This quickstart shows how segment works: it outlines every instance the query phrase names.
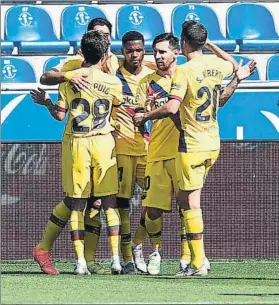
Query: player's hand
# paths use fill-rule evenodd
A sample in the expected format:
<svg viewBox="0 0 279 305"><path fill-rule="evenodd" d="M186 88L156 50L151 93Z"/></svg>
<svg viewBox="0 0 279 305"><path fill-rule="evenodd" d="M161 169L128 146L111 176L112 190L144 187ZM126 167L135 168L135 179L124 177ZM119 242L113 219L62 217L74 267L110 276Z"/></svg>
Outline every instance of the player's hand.
<svg viewBox="0 0 279 305"><path fill-rule="evenodd" d="M112 67L111 62L112 55L107 55L109 56L106 56L105 60L102 65L102 71L105 73L111 74L113 75L114 74L113 71Z"/></svg>
<svg viewBox="0 0 279 305"><path fill-rule="evenodd" d="M31 98L33 99L34 103L39 105L46 106L47 106L47 101L51 100L50 99L50 97L48 93L44 90L40 88L38 88L38 90L33 89L35 90L30 91Z"/></svg>
<svg viewBox="0 0 279 305"><path fill-rule="evenodd" d="M146 103L146 108L147 112L150 112L155 104L155 96L153 95L149 95L147 100Z"/></svg>
<svg viewBox="0 0 279 305"><path fill-rule="evenodd" d="M257 65L256 61L252 60L247 63L246 65L242 66L242 60L240 60L239 67L237 71L235 72L237 79L238 82L240 82L245 79L249 77L251 75L256 71L256 65Z"/></svg>
<svg viewBox="0 0 279 305"><path fill-rule="evenodd" d="M145 113L136 113L133 117L133 121L135 126L139 127L139 126L144 124L145 123L144 119L145 115Z"/></svg>
<svg viewBox="0 0 279 305"><path fill-rule="evenodd" d="M90 84L87 78L88 78L88 75L86 74L76 74L69 80L72 85L78 92L82 90L90 90Z"/></svg>

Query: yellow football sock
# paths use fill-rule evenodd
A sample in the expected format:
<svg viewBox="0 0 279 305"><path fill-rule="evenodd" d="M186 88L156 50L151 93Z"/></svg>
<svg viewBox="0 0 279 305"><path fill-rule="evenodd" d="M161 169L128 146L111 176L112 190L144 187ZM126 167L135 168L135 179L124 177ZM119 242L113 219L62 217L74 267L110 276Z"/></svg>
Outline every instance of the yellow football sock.
<svg viewBox="0 0 279 305"><path fill-rule="evenodd" d="M101 227L100 217L100 213L99 213L92 218L90 218L90 216L88 212L87 212L85 216L85 235L84 242L85 254L85 258L87 262L96 260L95 259L95 257L98 243L100 235Z"/></svg>
<svg viewBox="0 0 279 305"><path fill-rule="evenodd" d="M133 261L132 246L131 236L130 221L130 211L129 209L125 209L119 208L118 210L120 215L121 223L121 252L123 256L124 261L126 262Z"/></svg>
<svg viewBox="0 0 279 305"><path fill-rule="evenodd" d="M198 269L202 267L205 255L204 253L203 238L202 239L203 233L203 222L202 213L201 209L196 209L192 210L183 210L184 221L186 230L186 233L191 253L191 267L194 268Z"/></svg>
<svg viewBox="0 0 279 305"><path fill-rule="evenodd" d="M107 221L107 227L112 256L119 256L119 252L120 232L120 216L118 210L119 209L109 208L105 210L105 213Z"/></svg>
<svg viewBox="0 0 279 305"><path fill-rule="evenodd" d="M133 239L133 242L137 245L142 244L146 238L147 237L147 233L145 225L145 221L144 216L141 216L140 223L136 231L135 235Z"/></svg>
<svg viewBox="0 0 279 305"><path fill-rule="evenodd" d="M70 222L70 228L71 238L73 242L75 254L77 259L84 259L84 215L83 211L79 211L73 210L71 211Z"/></svg>
<svg viewBox="0 0 279 305"><path fill-rule="evenodd" d="M45 251L50 251L52 247L54 242L58 237L67 223L68 219L69 221L71 211L70 210L65 204L62 200L54 209L53 212L50 217L48 222L41 240L38 245L39 248Z"/></svg>
<svg viewBox="0 0 279 305"><path fill-rule="evenodd" d="M160 247L161 249L161 233L162 217L156 218L158 219L152 220L150 219L147 213L145 215L145 219L146 229L147 231L152 244L153 250L158 250Z"/></svg>
<svg viewBox="0 0 279 305"><path fill-rule="evenodd" d="M186 231L183 214L181 212L180 216L181 222L181 260L189 262L191 261L191 252L189 247L187 238Z"/></svg>

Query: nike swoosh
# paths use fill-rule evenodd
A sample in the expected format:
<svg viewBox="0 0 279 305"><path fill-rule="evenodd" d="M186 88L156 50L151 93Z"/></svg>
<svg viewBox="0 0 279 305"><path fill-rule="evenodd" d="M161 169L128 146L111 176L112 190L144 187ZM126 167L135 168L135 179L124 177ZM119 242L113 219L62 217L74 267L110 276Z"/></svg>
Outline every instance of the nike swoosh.
<svg viewBox="0 0 279 305"><path fill-rule="evenodd" d="M6 119L11 113L21 102L26 96L26 94L18 96L9 102L1 111L1 125L3 124Z"/></svg>
<svg viewBox="0 0 279 305"><path fill-rule="evenodd" d="M279 134L279 117L273 113L266 111L261 111L261 112L273 125Z"/></svg>

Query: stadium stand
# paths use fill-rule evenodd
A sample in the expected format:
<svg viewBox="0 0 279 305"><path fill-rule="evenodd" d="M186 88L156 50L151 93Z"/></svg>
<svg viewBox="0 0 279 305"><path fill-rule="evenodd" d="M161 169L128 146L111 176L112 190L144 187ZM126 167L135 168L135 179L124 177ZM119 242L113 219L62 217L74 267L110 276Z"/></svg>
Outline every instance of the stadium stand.
<svg viewBox="0 0 279 305"><path fill-rule="evenodd" d="M59 56L55 57L52 57L48 59L47 60L44 65L43 69L43 73L47 72L57 65L59 64L67 58L67 56Z"/></svg>
<svg viewBox="0 0 279 305"><path fill-rule="evenodd" d="M27 60L10 56L6 56L1 58L1 75L2 83L34 83L36 82L36 78L34 70L30 63Z"/></svg>
<svg viewBox="0 0 279 305"><path fill-rule="evenodd" d="M250 58L245 56L237 55L233 55L233 56L238 63L239 63L241 59L242 61L242 65L244 65L250 61L252 59ZM260 80L260 77L259 72L257 67L256 70L250 77L249 77L245 80L243 81L259 80ZM231 77L229 78L227 79L229 79L233 78Z"/></svg>
<svg viewBox="0 0 279 305"><path fill-rule="evenodd" d="M158 11L153 7L145 5L127 5L123 6L118 10L116 18L116 40L112 42L112 50L118 52L121 48L121 40L123 35L128 31L132 30L141 32L144 36L145 40L145 46L148 52L152 47L152 42L155 37L165 31L164 23L162 17Z"/></svg>
<svg viewBox="0 0 279 305"><path fill-rule="evenodd" d="M179 55L177 59L178 66L179 65L186 63L187 61L186 57L182 55Z"/></svg>
<svg viewBox="0 0 279 305"><path fill-rule="evenodd" d="M171 24L172 22L172 32L178 37L180 37L181 31L181 24L186 20L192 20L197 21L203 23L207 27L209 34L209 39L211 40L220 47L227 51L234 51L236 47L236 42L231 39L226 39L221 32L218 18L214 10L210 7L206 5L202 4L190 3L192 4L183 4L178 6L173 10Z"/></svg>
<svg viewBox="0 0 279 305"><path fill-rule="evenodd" d="M252 3L239 3L233 5L228 9L227 16L227 36L232 39L236 39L236 40L240 47L240 51L279 51L279 37L276 32L273 18L271 12L264 6L260 4Z"/></svg>
<svg viewBox="0 0 279 305"><path fill-rule="evenodd" d="M266 79L269 80L279 80L279 54L275 55L272 55L274 56L270 57L267 63L267 75Z"/></svg>
<svg viewBox="0 0 279 305"><path fill-rule="evenodd" d="M7 12L5 18L5 39L12 41L18 48L20 54L40 53L49 54L67 53L70 46L68 41L60 41L55 34L53 24L51 18L45 9L36 6L28 5L18 5L10 8Z"/></svg>
<svg viewBox="0 0 279 305"><path fill-rule="evenodd" d="M95 6L83 5L72 5L67 7L62 11L61 18L61 39L65 40L70 42L70 43L74 48L76 50L80 48L80 41L82 36L86 30L88 24L91 19L96 18L107 18L103 11Z"/></svg>
<svg viewBox="0 0 279 305"><path fill-rule="evenodd" d="M1 38L1 54L11 54L14 48L13 42L5 40L2 40Z"/></svg>

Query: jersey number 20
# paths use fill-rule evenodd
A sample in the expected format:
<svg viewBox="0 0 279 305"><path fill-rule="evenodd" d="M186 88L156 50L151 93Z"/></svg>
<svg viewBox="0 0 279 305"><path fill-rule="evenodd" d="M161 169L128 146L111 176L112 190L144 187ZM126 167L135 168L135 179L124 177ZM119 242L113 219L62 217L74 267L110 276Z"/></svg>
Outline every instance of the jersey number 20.
<svg viewBox="0 0 279 305"><path fill-rule="evenodd" d="M206 100L202 105L197 108L195 117L197 122L207 122L212 118L215 122L216 118L217 104L219 102L218 97L221 90L221 85L215 85L213 92L213 97L210 90L208 87L201 87L197 93L197 99L201 99L205 93L207 95L207 99ZM213 105L212 110L212 114L210 115L202 115L202 111L203 113L212 103Z"/></svg>

